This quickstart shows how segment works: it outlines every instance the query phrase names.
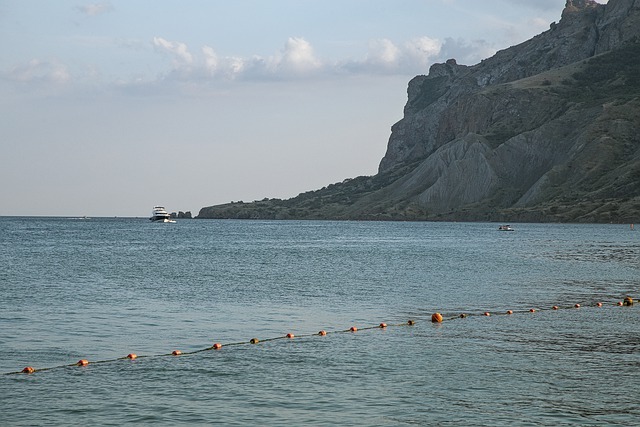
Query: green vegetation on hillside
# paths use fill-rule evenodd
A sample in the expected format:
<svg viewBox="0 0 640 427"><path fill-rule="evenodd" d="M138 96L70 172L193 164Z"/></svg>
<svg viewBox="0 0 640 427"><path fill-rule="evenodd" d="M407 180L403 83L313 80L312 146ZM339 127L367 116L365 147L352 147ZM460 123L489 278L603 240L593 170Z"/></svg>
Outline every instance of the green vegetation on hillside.
<svg viewBox="0 0 640 427"><path fill-rule="evenodd" d="M572 102L603 103L609 101L623 102L637 97L640 92L640 42L630 42L620 48L584 61L584 66L582 70L574 73L571 78L564 81L566 87L564 93Z"/></svg>

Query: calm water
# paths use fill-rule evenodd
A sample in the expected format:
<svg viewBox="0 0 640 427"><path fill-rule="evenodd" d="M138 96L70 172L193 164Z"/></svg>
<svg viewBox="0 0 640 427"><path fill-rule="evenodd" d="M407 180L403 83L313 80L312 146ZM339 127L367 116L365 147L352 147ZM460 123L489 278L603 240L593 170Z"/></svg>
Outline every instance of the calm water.
<svg viewBox="0 0 640 427"><path fill-rule="evenodd" d="M640 425L640 306L619 307L614 304L628 295L640 298L640 231L621 225L565 225L515 224L516 232L498 232L496 224L436 223L300 222L182 220L174 224L152 224L145 219L0 218L0 373L7 374L29 366L51 369L30 374L0 375L0 411L3 425L113 425L130 424L313 425ZM471 316L434 325L429 321L435 310L452 317L464 312ZM215 342L237 345L177 357L166 355L176 348L188 353L210 347ZM67 366L81 359L97 362L85 367ZM394 325L386 329L363 329L382 322ZM141 356L136 360L115 360L133 352ZM292 332L297 338L265 341ZM577 302L584 307L548 310L552 306L572 307ZM256 345L246 344L253 336L264 341ZM312 335L323 329L331 332L325 337ZM509 309L516 311L513 316L497 315ZM402 326L409 318L416 321L415 326ZM480 316L485 310L496 313L490 317ZM360 331L342 333L355 325Z"/></svg>

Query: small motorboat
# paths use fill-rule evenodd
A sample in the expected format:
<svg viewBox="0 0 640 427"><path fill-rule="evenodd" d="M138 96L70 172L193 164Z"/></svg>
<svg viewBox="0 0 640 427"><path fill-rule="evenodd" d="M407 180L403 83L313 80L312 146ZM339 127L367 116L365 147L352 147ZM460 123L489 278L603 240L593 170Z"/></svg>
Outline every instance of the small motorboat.
<svg viewBox="0 0 640 427"><path fill-rule="evenodd" d="M500 225L498 228L499 231L516 231L509 225Z"/></svg>

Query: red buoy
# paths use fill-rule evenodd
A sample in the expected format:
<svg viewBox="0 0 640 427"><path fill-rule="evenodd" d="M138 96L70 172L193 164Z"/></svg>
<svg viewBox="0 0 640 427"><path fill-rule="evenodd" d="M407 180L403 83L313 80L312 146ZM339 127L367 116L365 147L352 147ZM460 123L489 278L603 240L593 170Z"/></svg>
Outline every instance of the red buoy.
<svg viewBox="0 0 640 427"><path fill-rule="evenodd" d="M387 326L387 324L385 323L380 323L379 326L379 328L386 328Z"/></svg>
<svg viewBox="0 0 640 427"><path fill-rule="evenodd" d="M138 356L134 353L131 353L126 356L126 357L132 360L136 359L137 357Z"/></svg>
<svg viewBox="0 0 640 427"><path fill-rule="evenodd" d="M535 313L536 310L532 308L529 310L531 313Z"/></svg>
<svg viewBox="0 0 640 427"><path fill-rule="evenodd" d="M27 366L20 372L30 374L35 372L35 369L33 367L29 366Z"/></svg>
<svg viewBox="0 0 640 427"><path fill-rule="evenodd" d="M358 328L354 326L353 325L350 329L351 332L357 332Z"/></svg>
<svg viewBox="0 0 640 427"><path fill-rule="evenodd" d="M327 334L328 333L324 330L320 330L322 331L319 331L318 335L322 336L326 336Z"/></svg>
<svg viewBox="0 0 640 427"><path fill-rule="evenodd" d="M513 311L511 310L509 310L505 313L508 315L512 315L513 313Z"/></svg>
<svg viewBox="0 0 640 427"><path fill-rule="evenodd" d="M78 366L87 366L89 364L88 360L84 359L79 360L76 364Z"/></svg>
<svg viewBox="0 0 640 427"><path fill-rule="evenodd" d="M623 302L622 301L618 301L620 302L617 302L618 307L619 306L623 306Z"/></svg>
<svg viewBox="0 0 640 427"><path fill-rule="evenodd" d="M581 305L577 303L573 306L576 308L580 308L581 306Z"/></svg>
<svg viewBox="0 0 640 427"><path fill-rule="evenodd" d="M172 353L172 355L177 356L182 354L183 353L179 350L174 350Z"/></svg>
<svg viewBox="0 0 640 427"><path fill-rule="evenodd" d="M488 316L487 317L491 315L489 312L484 312L484 316Z"/></svg>
<svg viewBox="0 0 640 427"><path fill-rule="evenodd" d="M413 320L408 320L407 324L411 326L415 325L415 321Z"/></svg>
<svg viewBox="0 0 640 427"><path fill-rule="evenodd" d="M218 343L214 343L212 347L214 350L218 350L222 348L222 344ZM257 339L254 339L251 341L256 340L257 343ZM253 341L252 343L254 343Z"/></svg>
<svg viewBox="0 0 640 427"><path fill-rule="evenodd" d="M598 307L602 307L603 306L602 302L599 302L595 305Z"/></svg>
<svg viewBox="0 0 640 427"><path fill-rule="evenodd" d="M292 333L288 333L286 336L287 338L292 339L296 336Z"/></svg>
<svg viewBox="0 0 640 427"><path fill-rule="evenodd" d="M558 310L560 308L556 305L555 305L551 308L554 310Z"/></svg>

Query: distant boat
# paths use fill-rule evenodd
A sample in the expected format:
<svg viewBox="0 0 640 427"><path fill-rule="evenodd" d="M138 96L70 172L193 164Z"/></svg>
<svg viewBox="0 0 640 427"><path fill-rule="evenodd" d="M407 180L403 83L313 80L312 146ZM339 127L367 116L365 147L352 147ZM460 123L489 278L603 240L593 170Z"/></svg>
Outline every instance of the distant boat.
<svg viewBox="0 0 640 427"><path fill-rule="evenodd" d="M509 225L502 225L498 227L499 232L500 231L516 231Z"/></svg>
<svg viewBox="0 0 640 427"><path fill-rule="evenodd" d="M176 221L172 219L170 214L168 213L164 207L160 206L155 206L152 211L152 215L149 219L154 222L176 223L174 222Z"/></svg>

